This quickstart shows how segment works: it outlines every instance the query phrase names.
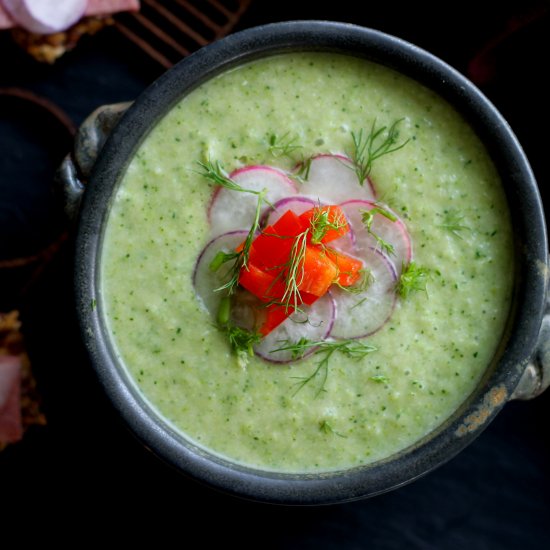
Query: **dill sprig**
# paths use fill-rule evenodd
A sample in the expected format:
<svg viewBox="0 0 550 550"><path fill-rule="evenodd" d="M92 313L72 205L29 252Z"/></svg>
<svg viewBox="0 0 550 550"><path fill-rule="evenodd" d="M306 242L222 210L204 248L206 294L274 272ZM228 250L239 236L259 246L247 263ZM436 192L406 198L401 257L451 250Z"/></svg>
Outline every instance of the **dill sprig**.
<svg viewBox="0 0 550 550"><path fill-rule="evenodd" d="M360 360L377 349L375 347L353 339L334 341L311 341L303 337L295 342L288 340L281 341L281 346L276 349L269 351L272 353L280 351L290 351L292 359L300 359L309 349L316 348L313 355L319 355L320 357L316 367L310 375L305 377L298 377L297 388L293 395L296 395L303 387L316 378L320 376L320 383L316 392L316 397L322 392L326 391L325 387L328 376L329 361L334 353L339 352L355 360Z"/></svg>
<svg viewBox="0 0 550 550"><path fill-rule="evenodd" d="M330 211L323 208L319 207L315 209L310 221L311 229L311 240L312 244L320 244L329 230L339 230L346 226L346 220L345 216L341 211L332 221L329 219Z"/></svg>
<svg viewBox="0 0 550 550"><path fill-rule="evenodd" d="M284 279L285 290L281 299L282 304L287 308L291 307L297 309L302 302L299 288L303 281L305 274L304 262L307 248L307 239L310 229L308 228L293 238L293 243L290 252L288 262L285 262L283 271L281 271L281 275Z"/></svg>
<svg viewBox="0 0 550 550"><path fill-rule="evenodd" d="M357 282L350 286L343 286L337 280L333 283L342 290L350 294L359 294L365 292L374 282L375 278L370 269L365 268L360 270L359 269L360 277ZM359 305L359 303L351 307L350 310ZM360 303L361 303L367 299L365 297Z"/></svg>
<svg viewBox="0 0 550 550"><path fill-rule="evenodd" d="M368 232L376 241L378 247L383 251L391 255L395 254L394 246L386 241L371 229L374 221L374 217L376 214L380 214L392 222L397 221L397 217L389 211L378 205L369 210L361 210L362 222Z"/></svg>
<svg viewBox="0 0 550 550"><path fill-rule="evenodd" d="M302 183L307 182L309 178L312 160L312 157L307 157L309 158L305 159L300 163L298 171L289 176L298 182L298 183Z"/></svg>
<svg viewBox="0 0 550 550"><path fill-rule="evenodd" d="M410 262L406 267L404 267L396 287L397 292L401 297L406 299L412 292L425 291L430 272L428 269L418 265L414 262Z"/></svg>
<svg viewBox="0 0 550 550"><path fill-rule="evenodd" d="M370 174L374 162L381 157L396 151L404 147L409 142L409 138L403 142L398 143L399 132L398 127L403 119L398 119L389 128L385 126L377 128L375 119L368 134L361 128L358 133L351 132L354 148L351 156L355 166L355 170L360 184L363 185L365 181Z"/></svg>
<svg viewBox="0 0 550 550"><path fill-rule="evenodd" d="M213 183L234 191L249 193L259 195L263 192L260 191L244 188L230 178L220 161L213 161L209 159L204 162L201 161L197 161L202 170L202 171L198 173Z"/></svg>
<svg viewBox="0 0 550 550"><path fill-rule="evenodd" d="M274 133L270 134L269 139L269 151L274 158L284 157L282 156L290 157L293 152L303 147L298 142L298 136L291 136L289 131L285 133L281 137Z"/></svg>
<svg viewBox="0 0 550 550"><path fill-rule="evenodd" d="M471 228L463 224L464 215L455 209L444 210L444 216L443 223L438 226L449 231L457 237L463 240L463 237L460 232L463 231L470 231Z"/></svg>
<svg viewBox="0 0 550 550"><path fill-rule="evenodd" d="M343 438L346 438L346 436L334 430L333 426L327 421L323 420L319 422L319 428L323 433L328 434L333 434Z"/></svg>
<svg viewBox="0 0 550 550"><path fill-rule="evenodd" d="M242 368L245 368L250 357L254 355L254 351L253 346L261 340L261 335L259 334L228 323L224 328L230 345L237 357L237 361Z"/></svg>

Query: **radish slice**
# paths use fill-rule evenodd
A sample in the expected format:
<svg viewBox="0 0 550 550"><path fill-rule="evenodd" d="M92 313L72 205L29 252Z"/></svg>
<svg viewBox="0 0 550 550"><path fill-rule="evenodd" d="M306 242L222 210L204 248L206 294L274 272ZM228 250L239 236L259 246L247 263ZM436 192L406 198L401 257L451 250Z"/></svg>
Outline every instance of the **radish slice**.
<svg viewBox="0 0 550 550"><path fill-rule="evenodd" d="M261 227L266 227L273 224L284 214L289 210L293 211L298 216L319 204L319 202L317 202L311 198L298 195L286 197L274 203L272 207L268 209L263 218L261 223Z"/></svg>
<svg viewBox="0 0 550 550"><path fill-rule="evenodd" d="M4 6L11 16L20 26L29 31L38 34L51 34L65 30L80 19L83 16L87 6L87 0L3 0Z"/></svg>
<svg viewBox="0 0 550 550"><path fill-rule="evenodd" d="M214 272L210 269L210 265L217 253L221 251L227 253L233 252L237 246L245 240L248 233L249 232L242 230L225 233L211 240L203 249L198 258L193 275L192 279L195 290L202 303L212 316L216 318L221 300L225 293L223 292L216 292L216 289L224 285L229 280L228 271L233 264L231 260Z"/></svg>
<svg viewBox="0 0 550 550"><path fill-rule="evenodd" d="M329 203L336 204L344 201L350 197L366 200L375 200L376 194L371 181L367 178L363 185L360 185L354 168L354 162L348 157L341 155L322 154L312 158L307 179L300 187L300 193L309 195L318 200L322 198Z"/></svg>
<svg viewBox="0 0 550 550"><path fill-rule="evenodd" d="M376 248L380 249L380 245L372 233L393 246L393 253L389 254L398 277L400 275L403 265L407 265L412 259L412 242L406 226L390 208L380 203L362 200L349 200L339 205L346 216L349 224L352 229L355 240L355 254L360 257L371 248ZM376 207L382 208L396 218L395 222L380 213L374 213L370 234L362 221L363 211L369 211Z"/></svg>
<svg viewBox="0 0 550 550"><path fill-rule="evenodd" d="M365 291L360 293L353 293L337 288L331 291L337 304L338 314L335 319L331 333L331 337L340 339L357 338L368 336L379 330L390 317L393 311L396 300L396 294L395 289L397 281L397 274L392 263L384 253L373 248L368 248L362 256L370 272L373 281Z"/></svg>
<svg viewBox="0 0 550 550"><path fill-rule="evenodd" d="M244 227L251 227L254 221L257 206L258 196L254 194L231 190L221 186L214 192L209 209L209 219L213 234L221 234ZM263 214L269 207L268 203L273 204L285 197L296 194L296 188L292 180L282 171L272 167L258 165L245 167L230 174L229 178L245 189L256 191L266 190L265 198L267 202L262 210Z"/></svg>
<svg viewBox="0 0 550 550"><path fill-rule="evenodd" d="M261 340L254 348L255 353L267 361L275 363L287 363L296 360L291 351L273 351L288 343L293 343L305 338L310 341L322 341L330 335L336 316L336 307L335 302L331 295L327 293L310 306L301 306L302 311L297 311ZM316 348L310 348L301 358L313 353Z"/></svg>

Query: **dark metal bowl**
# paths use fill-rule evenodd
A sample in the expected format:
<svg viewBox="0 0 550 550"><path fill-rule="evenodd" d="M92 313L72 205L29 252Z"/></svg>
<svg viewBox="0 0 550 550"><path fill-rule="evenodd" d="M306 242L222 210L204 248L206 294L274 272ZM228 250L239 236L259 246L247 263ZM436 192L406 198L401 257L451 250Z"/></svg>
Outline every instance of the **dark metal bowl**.
<svg viewBox="0 0 550 550"><path fill-rule="evenodd" d="M535 180L525 155L507 123L480 91L455 70L430 54L397 38L366 28L331 22L303 21L274 24L242 31L204 48L182 61L153 84L129 107L120 119L108 109L94 115L81 131L75 158L66 160L60 171L70 207L74 210L82 195L81 179L91 172L89 182L80 207L76 248L76 298L83 339L96 372L113 404L139 439L165 461L197 480L230 493L255 500L291 504L323 504L347 501L379 494L412 481L447 461L477 437L509 399L527 397L542 391L548 380L548 324L543 317L546 305L547 243L543 211ZM172 429L142 398L114 355L100 305L91 307L99 293L98 264L110 201L136 150L152 128L180 99L206 80L239 64L262 57L293 51L325 51L342 53L371 60L401 72L437 92L457 109L473 127L486 146L500 174L509 203L516 240L516 281L514 303L505 334L496 355L475 391L445 423L411 447L382 461L337 472L298 475L267 472L234 464L198 448ZM96 151L112 128L111 132L99 156Z"/></svg>

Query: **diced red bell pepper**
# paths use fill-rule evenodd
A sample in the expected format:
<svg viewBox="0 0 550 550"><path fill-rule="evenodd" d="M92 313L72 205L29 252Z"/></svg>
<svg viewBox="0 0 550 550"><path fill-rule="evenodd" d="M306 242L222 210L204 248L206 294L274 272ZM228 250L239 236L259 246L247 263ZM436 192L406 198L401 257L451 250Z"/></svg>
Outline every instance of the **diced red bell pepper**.
<svg viewBox="0 0 550 550"><path fill-rule="evenodd" d="M320 247L316 247L311 245L306 245L306 249L303 262L303 269L301 278L298 282L298 289L300 290L319 297L325 294L330 286L336 279L338 271L336 266Z"/></svg>
<svg viewBox="0 0 550 550"><path fill-rule="evenodd" d="M289 257L294 243L294 238L304 231L302 224L298 216L293 211L288 210L276 223L265 228L259 236L253 242L249 255L249 260L262 269L280 271L283 265L287 263Z"/></svg>
<svg viewBox="0 0 550 550"><path fill-rule="evenodd" d="M327 247L325 250L327 256L336 266L338 271L337 280L338 284L345 287L355 284L361 277L361 271L364 266L362 261L358 259Z"/></svg>
<svg viewBox="0 0 550 550"><path fill-rule="evenodd" d="M265 317L258 332L264 336L268 334L278 326L292 314L295 310L294 306L273 303L264 308ZM313 304L319 297L303 292L300 295L304 304L309 305Z"/></svg>
<svg viewBox="0 0 550 550"><path fill-rule="evenodd" d="M344 214L338 206L315 207L300 216L289 210L274 224L264 229L260 235L255 238L250 248L247 265L241 269L238 283L267 305L263 309L259 332L265 336L280 324L302 304L310 305L327 292L332 283L337 282L343 286L349 286L358 280L360 276L359 270L364 266L361 261L326 247L324 243L335 239L345 234L349 229ZM296 295L289 296L288 274L291 264L294 247L300 247L301 256L293 274ZM311 237L315 232L318 215L325 215L324 223L335 226L319 237L319 243L314 243ZM235 250L242 250L242 245Z"/></svg>
<svg viewBox="0 0 550 550"><path fill-rule="evenodd" d="M258 332L265 337L268 334L278 326L294 312L294 307L277 304L270 304L265 309L265 318Z"/></svg>
<svg viewBox="0 0 550 550"><path fill-rule="evenodd" d="M285 291L285 286L280 278L273 274L260 269L250 262L245 269L244 267L240 270L239 281L240 285L260 299L261 301L268 302L274 301L280 299L283 295Z"/></svg>
<svg viewBox="0 0 550 550"><path fill-rule="evenodd" d="M310 228L310 241L314 244L325 244L342 236L348 232L349 228L346 217L340 207L335 205L321 207L317 206L301 214L299 218L304 229Z"/></svg>

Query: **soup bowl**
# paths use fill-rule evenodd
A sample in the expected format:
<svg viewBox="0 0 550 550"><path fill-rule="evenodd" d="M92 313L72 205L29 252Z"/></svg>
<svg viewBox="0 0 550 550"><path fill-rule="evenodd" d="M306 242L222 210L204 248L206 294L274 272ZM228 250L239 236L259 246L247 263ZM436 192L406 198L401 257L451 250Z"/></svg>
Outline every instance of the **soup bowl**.
<svg viewBox="0 0 550 550"><path fill-rule="evenodd" d="M542 206L533 173L517 139L506 122L484 95L457 71L429 53L398 38L370 29L336 22L302 21L274 24L242 31L208 46L186 58L156 81L132 104L104 107L93 113L80 130L74 153L65 160L58 174L65 193L67 212L76 220L75 281L76 301L83 342L95 371L113 405L135 435L160 458L199 482L243 498L273 503L311 505L342 502L376 495L407 484L449 460L476 438L510 399L531 398L548 386L548 322L545 316L547 291L547 239ZM478 136L497 170L508 205L513 231L514 264L507 267L514 274L509 311L502 325L502 335L474 386L463 395L450 414L433 424L426 433L385 456L340 467L280 469L241 461L200 442L200 433L189 436L156 408L142 391L117 347L103 296L101 262L111 207L132 161L149 134L178 103L204 83L249 63L285 53L335 54L360 59L385 67L417 82L453 106ZM172 344L180 355L202 345L206 354L209 346L192 338ZM346 437L324 421L320 427L343 442ZM384 376L371 376L373 383L385 383ZM286 368L267 364L266 369ZM179 392L194 392L182 386ZM201 416L200 402L195 413Z"/></svg>

